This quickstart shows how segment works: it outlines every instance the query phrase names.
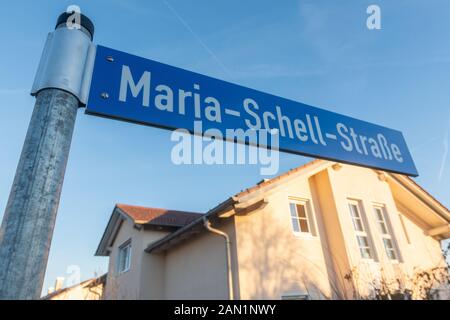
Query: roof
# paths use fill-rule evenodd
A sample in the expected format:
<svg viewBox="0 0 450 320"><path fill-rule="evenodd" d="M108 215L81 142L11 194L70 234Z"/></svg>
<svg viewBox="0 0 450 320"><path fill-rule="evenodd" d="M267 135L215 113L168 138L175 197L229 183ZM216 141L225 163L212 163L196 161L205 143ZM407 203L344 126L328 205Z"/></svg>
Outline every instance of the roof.
<svg viewBox="0 0 450 320"><path fill-rule="evenodd" d="M336 162L332 162L325 160L317 159L290 170L272 179L264 180L257 184L240 192L226 200L208 212L202 217L194 221L180 229L147 246L146 252L153 252L157 253L167 249L173 245L185 240L190 236L198 233L205 229L203 226L203 220L213 218L228 208L233 208L242 198L267 188L293 175L316 170L323 170L323 168L333 165ZM408 181L411 185L408 189L415 188L423 192L428 199L421 197L420 200L438 207L438 210L434 210L437 214L447 221L449 221L450 214L447 208L433 197L412 179L410 177L398 174L388 174L397 179L394 179L400 183L399 179Z"/></svg>
<svg viewBox="0 0 450 320"><path fill-rule="evenodd" d="M227 208L232 207L236 201L232 196L214 208L210 210L205 214L193 221L189 224L164 237L159 240L152 243L144 250L147 252L153 252L151 251L159 252L164 250L168 247L174 245L187 238L204 230L204 222L206 219L208 220L216 216L220 212Z"/></svg>
<svg viewBox="0 0 450 320"><path fill-rule="evenodd" d="M152 243L146 248L146 252L159 252L164 251L176 244L187 239L193 235L205 230L204 223L205 219L213 219L219 215L223 216L225 212L235 212L233 214L248 207L254 208L264 204L264 192L276 186L287 178L297 176L301 174L313 174L335 164L335 162L317 159L290 170L274 178L265 180L230 197L215 207L204 214L190 212L135 206L120 204L116 205L107 228L97 251L96 255L108 255L107 246L104 239L108 237L114 236L114 230L109 226L121 227L117 223L117 217L114 217L114 211L131 219L135 224L146 225L153 225L163 227L172 227L171 233L157 241ZM396 183L402 184L421 201L425 203L438 215L446 221L449 221L450 213L448 209L441 203L433 197L412 179L403 175L391 173L386 173ZM251 203L248 199L252 198L258 199ZM383 172L378 170L372 169L378 172Z"/></svg>
<svg viewBox="0 0 450 320"><path fill-rule="evenodd" d="M146 207L129 205L123 204L117 204L116 208L121 209L120 210L133 220L135 224L145 225L168 226L175 226L180 227L184 226L188 224L203 214L199 213L173 210L166 209Z"/></svg>
<svg viewBox="0 0 450 320"><path fill-rule="evenodd" d="M292 169L278 176L271 179L266 179L255 185L235 195L235 197L240 197L251 193L260 189L262 189L283 179L296 173L306 170L306 169L314 166L320 164L325 163L325 161L320 159L316 159L298 167Z"/></svg>
<svg viewBox="0 0 450 320"><path fill-rule="evenodd" d="M126 220L132 221L135 225L155 227L161 229L168 229L172 231L182 228L203 215L200 213L174 210L121 204L116 204L113 210L109 221L95 253L96 256L109 256L109 248L112 244L123 221Z"/></svg>
<svg viewBox="0 0 450 320"><path fill-rule="evenodd" d="M198 233L204 230L203 224L205 219L211 219L215 217L220 213L228 209L235 209L235 206L239 204L241 199L260 190L271 186L284 179L297 173L300 173L319 168L321 168L332 163L325 160L317 159L295 168L285 173L271 179L264 180L256 185L242 191L227 199L206 213L206 214L180 229L155 242L151 243L146 249L146 252L153 252L157 253L167 249L169 247L176 244L190 236Z"/></svg>
<svg viewBox="0 0 450 320"><path fill-rule="evenodd" d="M60 289L52 292L41 298L41 300L50 300L56 296L57 296L73 289L78 287L85 288L90 288L95 287L99 285L104 285L106 284L107 274L105 274L97 278L94 278L86 280L78 284L69 287L63 288Z"/></svg>

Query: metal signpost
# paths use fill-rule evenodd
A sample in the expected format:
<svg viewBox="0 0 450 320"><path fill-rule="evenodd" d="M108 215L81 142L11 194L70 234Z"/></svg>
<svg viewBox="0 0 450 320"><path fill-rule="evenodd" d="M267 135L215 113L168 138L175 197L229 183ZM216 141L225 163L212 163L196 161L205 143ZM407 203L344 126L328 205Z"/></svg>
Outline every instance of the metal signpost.
<svg viewBox="0 0 450 320"><path fill-rule="evenodd" d="M418 174L402 134L394 130L258 91L104 47L92 45L94 26L88 18L81 15L79 28L69 28L66 22L70 16L68 12L58 18L56 30L48 36L31 94L36 95L36 103L23 148L0 231L0 299L38 299L41 292L77 110L81 106L87 105L85 113L173 130L183 128L197 135L209 129L215 129L223 133L224 139L228 139L226 129L255 130L263 129L270 130L276 129L279 134L281 151L327 159L414 176ZM237 139L239 143L253 143L245 139ZM196 127L201 122L201 132Z"/></svg>
<svg viewBox="0 0 450 320"><path fill-rule="evenodd" d="M32 92L36 97L36 102L9 197L0 231L0 299L36 299L40 297L64 177L77 111L86 99L89 85L92 56L95 52L95 47L92 42L95 27L87 17L81 16L81 28L68 29L66 24L69 14L64 14L59 17L55 31L48 36Z"/></svg>

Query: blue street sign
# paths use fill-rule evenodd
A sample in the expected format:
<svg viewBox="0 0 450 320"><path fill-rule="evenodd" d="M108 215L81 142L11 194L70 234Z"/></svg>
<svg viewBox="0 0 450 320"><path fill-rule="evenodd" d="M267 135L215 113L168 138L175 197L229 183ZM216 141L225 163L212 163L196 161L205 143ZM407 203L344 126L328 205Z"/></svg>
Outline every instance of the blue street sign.
<svg viewBox="0 0 450 320"><path fill-rule="evenodd" d="M197 132L193 123L201 121L202 130L216 129L228 138L227 129L257 130L262 129L277 129L279 133L279 150L286 152L331 160L415 176L419 175L401 132L269 94L157 62L104 47L98 45L86 113L173 130L183 128L192 133ZM241 143L253 144L241 139L234 139ZM266 146L270 146L270 139Z"/></svg>

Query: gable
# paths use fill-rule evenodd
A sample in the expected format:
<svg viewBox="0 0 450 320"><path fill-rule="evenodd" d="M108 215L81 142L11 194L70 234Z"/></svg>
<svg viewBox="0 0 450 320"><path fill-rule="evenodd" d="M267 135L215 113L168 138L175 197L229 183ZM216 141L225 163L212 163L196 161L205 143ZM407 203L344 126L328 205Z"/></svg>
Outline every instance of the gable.
<svg viewBox="0 0 450 320"><path fill-rule="evenodd" d="M447 238L450 236L450 231L447 230L450 219L450 214L448 209L428 194L418 185L408 177L397 174L392 174L377 170L322 160L315 160L304 165L289 171L279 176L272 179L266 180L229 198L205 214L204 219L208 219L212 217L229 217L235 214L247 214L258 208L266 202L265 197L272 193L277 192L277 188L290 181L302 177L308 178L318 173L331 167L336 171L345 166L367 172L371 172L371 176L376 177L380 182L386 180L390 189L384 191L389 191L395 199L399 199L400 190L404 188L409 195L414 197L414 202L427 209L418 213L421 218L429 221L431 229L427 230L435 232L439 227L440 237ZM170 248L172 243L174 244L180 241L186 241L193 228L196 233L206 230L202 226L202 219L197 219L191 223L162 239L156 243L151 244L147 248L147 252L157 251L163 248L166 250Z"/></svg>
<svg viewBox="0 0 450 320"><path fill-rule="evenodd" d="M424 230L426 234L433 236L439 239L446 239L450 237L450 214L447 208L446 208L424 190L416 185L415 182L411 181L404 177L396 175L391 175L387 180L391 188L394 199L400 212L407 215L413 221Z"/></svg>
<svg viewBox="0 0 450 320"><path fill-rule="evenodd" d="M113 245L114 241L124 222L128 222L132 226L139 229L143 228L147 229L175 231L197 219L197 218L203 214L198 213L165 209L119 204L117 204L114 208L111 216L95 254L97 256L109 256L109 248Z"/></svg>

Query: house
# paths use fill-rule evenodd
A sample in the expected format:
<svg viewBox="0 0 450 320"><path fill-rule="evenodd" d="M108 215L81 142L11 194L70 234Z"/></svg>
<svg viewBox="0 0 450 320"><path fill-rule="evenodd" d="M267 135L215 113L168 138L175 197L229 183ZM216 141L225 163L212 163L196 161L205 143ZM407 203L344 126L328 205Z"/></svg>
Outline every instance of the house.
<svg viewBox="0 0 450 320"><path fill-rule="evenodd" d="M106 274L100 277L91 279L84 281L79 284L65 288L61 288L62 282L57 279L54 291L50 291L47 295L41 298L41 300L101 300L107 276Z"/></svg>
<svg viewBox="0 0 450 320"><path fill-rule="evenodd" d="M403 175L321 160L316 160L269 180L264 180L258 184L229 198L204 214L116 204L95 255L109 257L109 267L104 299L319 299L428 298L432 289L441 288L448 280L446 263L441 250L441 241L450 238L450 214L448 209L411 179ZM430 283L425 275L431 272L437 283Z"/></svg>

